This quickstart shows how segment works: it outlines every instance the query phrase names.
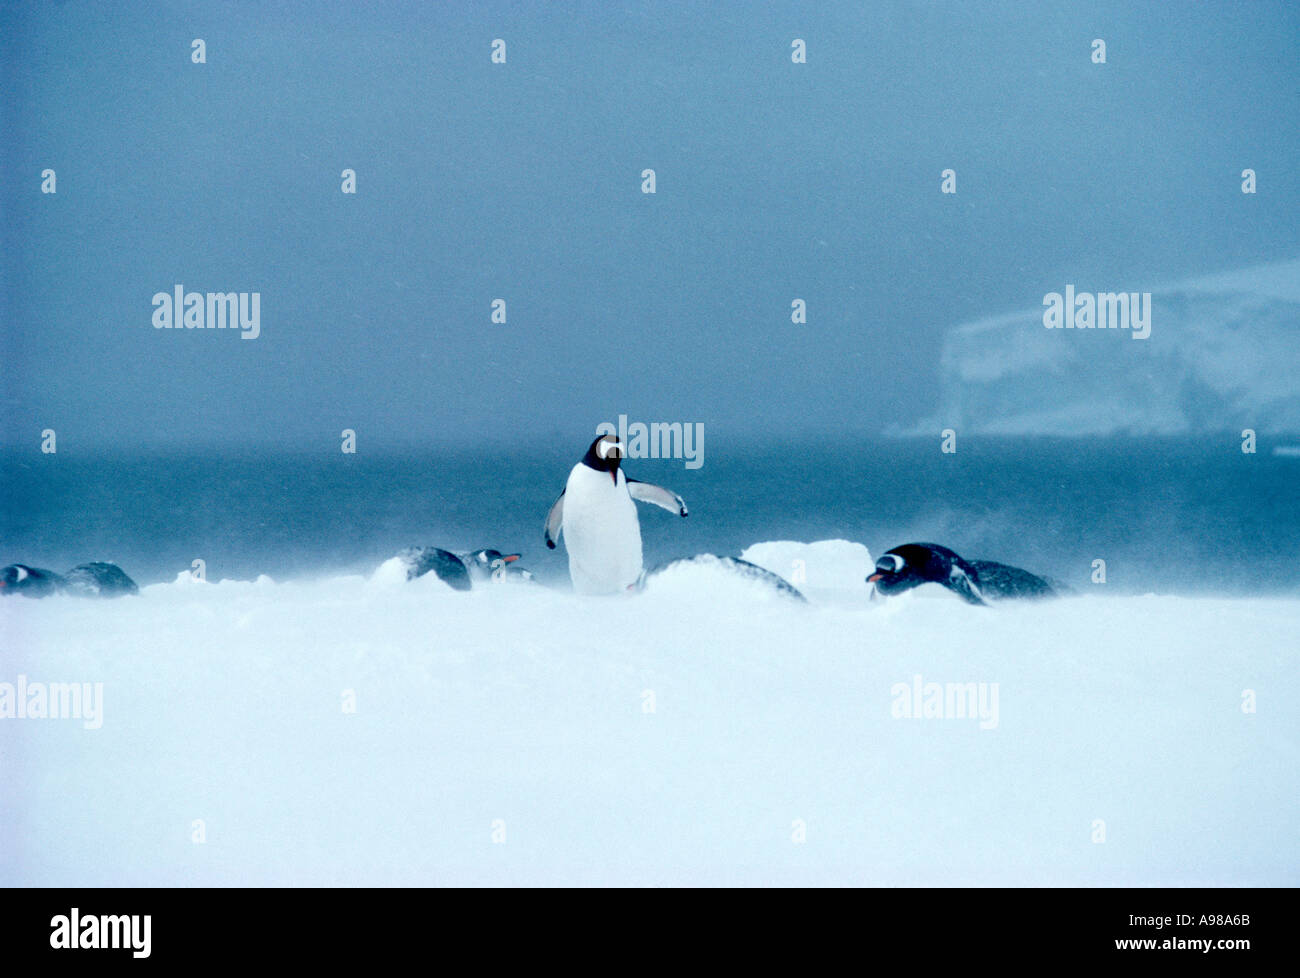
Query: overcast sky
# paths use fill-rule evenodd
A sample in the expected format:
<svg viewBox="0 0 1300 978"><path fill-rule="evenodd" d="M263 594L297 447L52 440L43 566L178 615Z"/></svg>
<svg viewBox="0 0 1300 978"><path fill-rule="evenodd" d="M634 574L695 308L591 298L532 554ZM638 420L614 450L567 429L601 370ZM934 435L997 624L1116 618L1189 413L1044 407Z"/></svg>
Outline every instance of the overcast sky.
<svg viewBox="0 0 1300 978"><path fill-rule="evenodd" d="M44 427L59 431L60 447L235 442L313 449L353 427L362 443L566 437L581 442L600 420L705 422L712 436L877 432L933 412L942 332L965 319L1032 307L1063 285L1142 291L1183 277L1299 256L1300 6L1282 3L1126 3L347 4L331 14L298 3L8 4L0 14L4 440L34 445ZM153 328L153 295L185 290L260 292L260 335ZM1259 195L1241 194L1241 170L1258 171ZM957 195L939 193L944 168L957 171ZM792 299L806 300L808 323L790 323ZM1107 64L1091 63L1092 39L1105 39ZM506 299L507 323L490 322L494 298ZM506 40L506 64L491 63L492 39ZM357 194L341 193L343 169L356 170ZM642 169L655 169L657 193L642 194ZM806 41L807 64L791 63L793 39ZM44 169L56 170L57 194L41 193ZM205 40L206 64L191 63L192 39Z"/></svg>

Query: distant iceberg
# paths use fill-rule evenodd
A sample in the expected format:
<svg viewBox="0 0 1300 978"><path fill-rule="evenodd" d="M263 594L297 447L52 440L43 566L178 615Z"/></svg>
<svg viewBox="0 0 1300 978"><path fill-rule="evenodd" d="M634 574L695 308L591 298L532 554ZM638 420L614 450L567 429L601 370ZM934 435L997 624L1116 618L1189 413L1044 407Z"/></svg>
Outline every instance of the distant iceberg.
<svg viewBox="0 0 1300 978"><path fill-rule="evenodd" d="M891 434L935 434L947 427L964 434L1085 436L1110 434L1169 435L1249 429L1265 434L1300 432L1300 259L1198 278L1151 291L1153 310L1150 337L1136 343L1128 331L1100 329L1046 329L1042 307L961 324L947 333L942 348L940 410L924 425ZM1129 289L1133 283L1087 283L1072 283L1080 290L1100 286ZM1060 291L1066 282L1043 282L1043 292Z"/></svg>

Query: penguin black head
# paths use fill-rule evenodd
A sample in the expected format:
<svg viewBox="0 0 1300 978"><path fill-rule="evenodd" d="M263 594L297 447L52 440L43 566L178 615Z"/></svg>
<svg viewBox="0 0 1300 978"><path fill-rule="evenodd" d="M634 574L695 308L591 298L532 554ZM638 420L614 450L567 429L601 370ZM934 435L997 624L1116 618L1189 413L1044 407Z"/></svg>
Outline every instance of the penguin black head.
<svg viewBox="0 0 1300 978"><path fill-rule="evenodd" d="M29 596L42 596L53 593L62 588L65 582L61 576L50 571L22 564L13 564L0 569L0 595L23 594Z"/></svg>
<svg viewBox="0 0 1300 978"><path fill-rule="evenodd" d="M0 588L19 586L32 575L31 568L20 564L14 564L4 567L0 572Z"/></svg>
<svg viewBox="0 0 1300 978"><path fill-rule="evenodd" d="M975 570L956 553L942 546L925 543L912 543L893 548L877 559L875 572L865 579L875 585L877 595L885 596L901 593L926 583L937 583L953 591L971 604L984 604Z"/></svg>
<svg viewBox="0 0 1300 978"><path fill-rule="evenodd" d="M470 553L467 558L484 569L495 570L520 559L521 554L512 554L506 555L495 549L481 549Z"/></svg>
<svg viewBox="0 0 1300 978"><path fill-rule="evenodd" d="M609 472L613 480L617 484L617 473L623 453L623 447L615 434L605 434L595 439L582 460L582 464L597 471Z"/></svg>

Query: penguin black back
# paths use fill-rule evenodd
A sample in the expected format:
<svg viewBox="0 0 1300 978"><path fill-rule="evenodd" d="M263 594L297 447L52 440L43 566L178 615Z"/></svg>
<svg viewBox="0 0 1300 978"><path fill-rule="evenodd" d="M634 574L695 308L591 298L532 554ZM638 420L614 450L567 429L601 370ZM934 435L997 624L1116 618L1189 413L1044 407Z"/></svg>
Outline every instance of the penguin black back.
<svg viewBox="0 0 1300 978"><path fill-rule="evenodd" d="M79 565L68 571L64 577L66 590L70 593L81 596L96 597L110 597L138 594L139 589L135 582L116 564L100 561L96 561Z"/></svg>
<svg viewBox="0 0 1300 978"><path fill-rule="evenodd" d="M1061 585L1051 580L1013 566L991 561L974 560L969 562L976 572L978 585L982 593L998 598L1023 598L1032 599L1058 596L1063 589Z"/></svg>
<svg viewBox="0 0 1300 978"><path fill-rule="evenodd" d="M461 557L454 553L437 547L411 547L401 552L398 556L406 566L406 579L410 581L423 576L431 571L440 579L456 590L472 590L472 584L469 569Z"/></svg>
<svg viewBox="0 0 1300 978"><path fill-rule="evenodd" d="M1019 568L997 562L977 560L968 561L948 548L933 543L912 543L896 547L883 554L876 563L875 572L866 579L875 585L877 593L883 596L901 593L926 583L937 583L954 592L970 604L983 605L989 602L985 599L1002 600L1013 598L1031 599L1057 596L1063 589L1047 579Z"/></svg>
<svg viewBox="0 0 1300 978"><path fill-rule="evenodd" d="M690 558L676 559L659 565L642 575L637 587L643 588L647 580L673 568L689 565L717 566L739 576L759 582L798 602L807 603L807 598L795 587L780 576L758 565L740 558L706 553Z"/></svg>

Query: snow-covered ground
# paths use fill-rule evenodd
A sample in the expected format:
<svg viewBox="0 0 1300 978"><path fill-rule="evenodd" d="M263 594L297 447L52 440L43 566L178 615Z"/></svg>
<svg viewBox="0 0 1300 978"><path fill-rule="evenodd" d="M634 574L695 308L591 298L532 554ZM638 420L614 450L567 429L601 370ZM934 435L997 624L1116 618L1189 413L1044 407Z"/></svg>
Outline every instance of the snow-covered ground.
<svg viewBox="0 0 1300 978"><path fill-rule="evenodd" d="M71 719L0 719L0 882L7 885L599 883L1114 884L1300 884L1300 601L1108 597L1103 590L1054 602L982 608L923 591L885 602L867 601L865 548L840 541L807 546L771 542L744 556L803 583L810 605L713 568L679 566L631 597L591 598L516 582L456 593L431 577L408 583L384 574L291 582L173 582L118 600L0 600L0 681L104 683L102 727ZM899 718L904 699L931 683L973 683L984 694L985 718Z"/></svg>

